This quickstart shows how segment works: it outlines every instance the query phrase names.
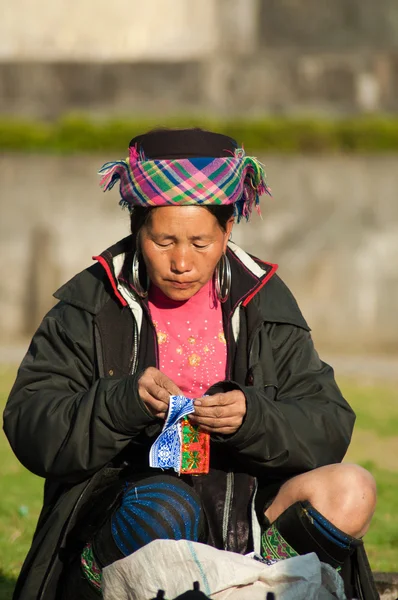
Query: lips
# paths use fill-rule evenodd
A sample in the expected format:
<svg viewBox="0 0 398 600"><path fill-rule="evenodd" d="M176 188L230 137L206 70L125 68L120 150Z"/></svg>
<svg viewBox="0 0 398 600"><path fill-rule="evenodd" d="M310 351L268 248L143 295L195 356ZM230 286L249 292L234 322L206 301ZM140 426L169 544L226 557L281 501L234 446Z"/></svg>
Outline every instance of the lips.
<svg viewBox="0 0 398 600"><path fill-rule="evenodd" d="M181 284L192 284L195 282L191 281L186 281L172 280L168 280L169 282Z"/></svg>

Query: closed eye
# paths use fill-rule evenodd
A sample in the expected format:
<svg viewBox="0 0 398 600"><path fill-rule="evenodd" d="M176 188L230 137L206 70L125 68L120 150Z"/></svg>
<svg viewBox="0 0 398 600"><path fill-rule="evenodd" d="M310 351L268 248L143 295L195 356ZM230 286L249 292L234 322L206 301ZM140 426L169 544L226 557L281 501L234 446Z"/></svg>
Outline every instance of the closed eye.
<svg viewBox="0 0 398 600"><path fill-rule="evenodd" d="M162 244L158 242L155 242L158 247L162 248L166 248L172 245L172 242L166 243L167 244Z"/></svg>

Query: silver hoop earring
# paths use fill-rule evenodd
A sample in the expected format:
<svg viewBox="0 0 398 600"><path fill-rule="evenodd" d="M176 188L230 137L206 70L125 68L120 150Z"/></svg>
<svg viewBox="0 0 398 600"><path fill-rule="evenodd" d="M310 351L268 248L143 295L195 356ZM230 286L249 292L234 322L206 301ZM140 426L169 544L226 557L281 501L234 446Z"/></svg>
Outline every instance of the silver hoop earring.
<svg viewBox="0 0 398 600"><path fill-rule="evenodd" d="M224 253L216 267L215 272L215 289L217 297L221 303L224 303L227 299L229 295L231 287L231 272L230 263L228 257Z"/></svg>
<svg viewBox="0 0 398 600"><path fill-rule="evenodd" d="M133 285L137 293L141 298L145 298L148 294L148 290L145 290L141 284L139 276L139 253L136 251L134 254L132 265L132 279Z"/></svg>

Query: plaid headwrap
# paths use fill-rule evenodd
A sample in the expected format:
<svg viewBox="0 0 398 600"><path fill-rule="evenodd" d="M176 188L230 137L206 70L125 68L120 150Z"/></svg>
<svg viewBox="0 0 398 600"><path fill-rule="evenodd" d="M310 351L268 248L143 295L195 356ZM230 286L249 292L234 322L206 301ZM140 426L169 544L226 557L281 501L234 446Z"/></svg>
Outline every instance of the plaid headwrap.
<svg viewBox="0 0 398 600"><path fill-rule="evenodd" d="M112 189L118 180L120 181L120 205L131 210L137 205L147 207L160 206L207 205L223 205L234 204L238 222L242 216L248 219L254 205L259 211L259 196L264 193L272 194L266 183L266 178L263 166L256 158L247 156L242 148L238 148L227 157L199 157L153 160L146 158L142 149L138 151L135 145L129 148L129 157L125 160L105 163L98 173L102 175L101 184L105 191Z"/></svg>

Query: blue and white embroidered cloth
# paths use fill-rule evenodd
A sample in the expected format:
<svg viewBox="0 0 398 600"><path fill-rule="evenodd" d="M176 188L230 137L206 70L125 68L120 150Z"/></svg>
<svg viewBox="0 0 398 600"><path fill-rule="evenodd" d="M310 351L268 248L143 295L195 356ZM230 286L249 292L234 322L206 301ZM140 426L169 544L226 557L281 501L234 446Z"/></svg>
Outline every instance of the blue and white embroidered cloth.
<svg viewBox="0 0 398 600"><path fill-rule="evenodd" d="M181 421L184 417L194 412L193 400L184 396L170 396L169 408L166 420L164 425L162 431L151 447L149 457L149 461L150 467L165 469L173 468L178 473L180 473L181 467L181 448L182 444Z"/></svg>

